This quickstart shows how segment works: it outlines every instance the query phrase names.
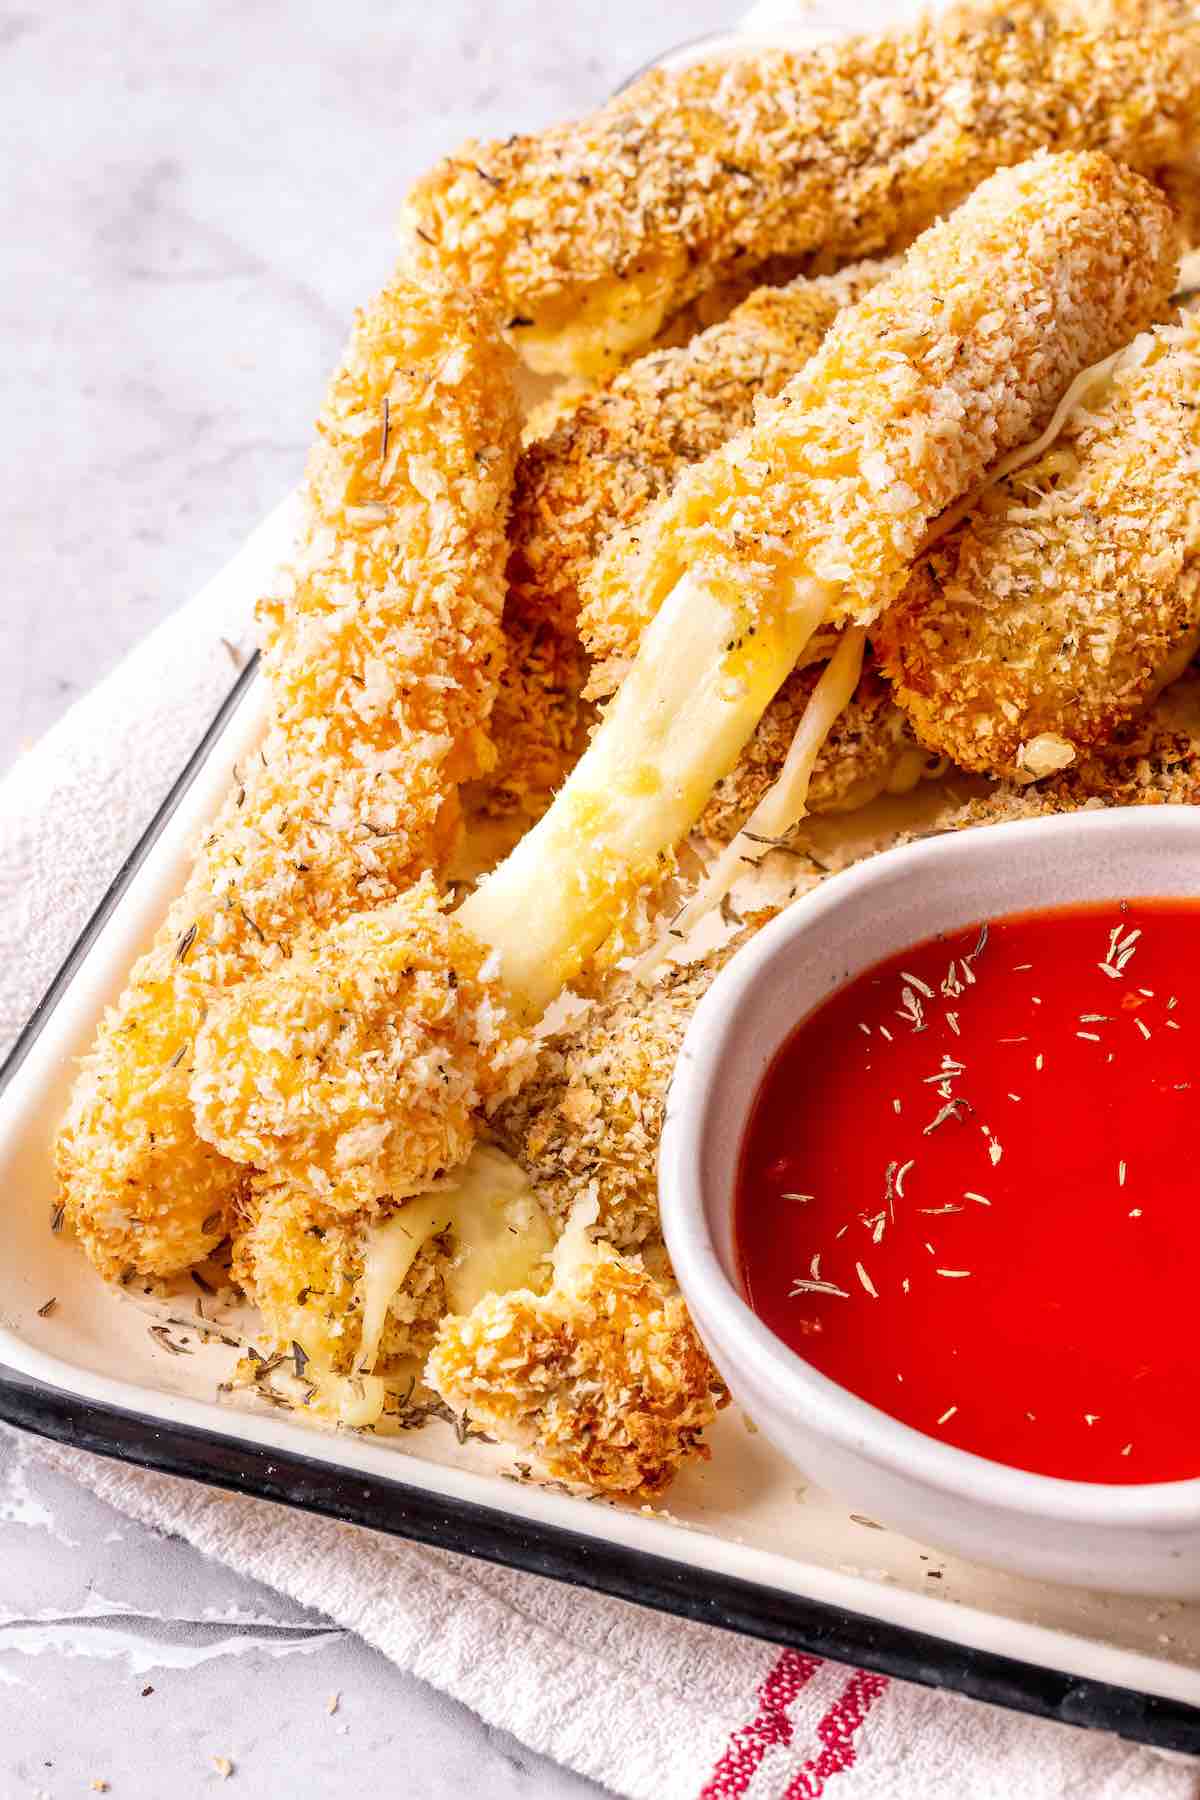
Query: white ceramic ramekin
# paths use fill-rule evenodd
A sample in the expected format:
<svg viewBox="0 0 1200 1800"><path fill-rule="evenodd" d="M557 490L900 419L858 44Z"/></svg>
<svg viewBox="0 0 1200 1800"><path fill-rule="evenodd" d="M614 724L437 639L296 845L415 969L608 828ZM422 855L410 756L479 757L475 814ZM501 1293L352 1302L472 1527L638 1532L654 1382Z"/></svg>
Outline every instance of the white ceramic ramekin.
<svg viewBox="0 0 1200 1800"><path fill-rule="evenodd" d="M919 1540L1028 1575L1113 1591L1200 1597L1200 1480L1123 1486L1071 1482L1022 1472L947 1445L890 1418L810 1367L761 1323L742 1298L733 1250L732 1201L741 1142L750 1106L768 1064L792 1028L839 985L876 961L942 930L1029 908L1118 898L1200 896L1200 809L1166 806L1079 813L967 831L877 855L828 880L763 929L724 969L698 1008L679 1055L661 1141L659 1183L666 1242L694 1320L737 1401L803 1473L874 1518ZM1196 1275L1200 1289L1200 1210L1197 1206Z"/></svg>

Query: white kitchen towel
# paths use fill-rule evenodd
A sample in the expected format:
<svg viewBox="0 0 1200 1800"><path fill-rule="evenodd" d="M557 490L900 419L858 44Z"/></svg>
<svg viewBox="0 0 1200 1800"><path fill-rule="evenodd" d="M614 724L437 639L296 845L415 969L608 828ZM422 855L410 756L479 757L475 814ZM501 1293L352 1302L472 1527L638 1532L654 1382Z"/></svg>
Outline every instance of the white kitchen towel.
<svg viewBox="0 0 1200 1800"><path fill-rule="evenodd" d="M830 1791L836 1800L1013 1800L1198 1800L1198 1769L1108 1738L1046 1723L758 1643L546 1581L28 1439L21 1453L47 1457L123 1511L183 1537L200 1549L359 1633L398 1664L471 1706L487 1721L630 1800L807 1800ZM16 1033L223 698L252 644L251 606L287 547L291 511L286 505L262 526L228 570L148 639L23 758L0 787L0 1053Z"/></svg>

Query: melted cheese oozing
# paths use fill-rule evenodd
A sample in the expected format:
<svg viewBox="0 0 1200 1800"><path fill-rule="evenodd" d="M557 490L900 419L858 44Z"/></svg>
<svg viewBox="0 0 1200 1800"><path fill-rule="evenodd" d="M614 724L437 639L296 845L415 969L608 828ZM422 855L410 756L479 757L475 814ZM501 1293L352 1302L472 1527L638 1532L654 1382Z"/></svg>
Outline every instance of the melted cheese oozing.
<svg viewBox="0 0 1200 1800"><path fill-rule="evenodd" d="M622 908L664 851L672 848L690 831L718 779L730 770L766 707L838 596L836 586L807 577L758 613L711 587L693 570L681 576L642 636L639 651L583 756L543 818L522 838L506 861L465 900L456 916L463 926L496 952L510 1004L519 1017L537 1018L608 935Z"/></svg>
<svg viewBox="0 0 1200 1800"><path fill-rule="evenodd" d="M446 1193L424 1194L407 1202L385 1220L369 1229L364 1248L364 1270L360 1285L362 1312L360 1371L369 1374L374 1368L392 1297L399 1291L423 1245L453 1222Z"/></svg>
<svg viewBox="0 0 1200 1800"><path fill-rule="evenodd" d="M850 627L842 632L838 646L805 707L780 774L714 864L684 908L672 919L670 929L635 963L635 972L644 980L658 964L671 942L690 931L730 893L745 863L761 860L764 843L785 837L805 814L809 785L817 758L837 719L851 699L860 679L866 636L864 628Z"/></svg>
<svg viewBox="0 0 1200 1800"><path fill-rule="evenodd" d="M455 1254L446 1276L447 1293L452 1312L467 1313L487 1294L544 1286L542 1276L554 1243L550 1224L524 1172L511 1159L490 1145L478 1145L457 1178L454 1190L447 1197L451 1212Z"/></svg>
<svg viewBox="0 0 1200 1800"><path fill-rule="evenodd" d="M322 1377L320 1383L345 1424L359 1426L375 1422L383 1411L385 1383L373 1374L392 1301L402 1287L420 1250L432 1238L448 1230L455 1250L444 1279L451 1311L468 1312L485 1294L543 1285L554 1240L550 1224L524 1172L498 1149L480 1144L453 1180L434 1192L412 1198L367 1233L359 1291L362 1305L361 1347L356 1378Z"/></svg>

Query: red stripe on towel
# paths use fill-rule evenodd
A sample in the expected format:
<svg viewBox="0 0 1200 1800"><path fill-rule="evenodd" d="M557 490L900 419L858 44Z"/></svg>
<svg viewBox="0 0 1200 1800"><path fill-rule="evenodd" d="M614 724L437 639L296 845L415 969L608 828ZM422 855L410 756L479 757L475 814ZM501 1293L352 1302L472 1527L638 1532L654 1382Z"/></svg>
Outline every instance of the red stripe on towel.
<svg viewBox="0 0 1200 1800"><path fill-rule="evenodd" d="M726 1748L699 1795L697 1800L734 1800L745 1792L769 1747L790 1742L793 1728L786 1711L821 1665L821 1659L784 1649L758 1688L759 1711L751 1722L734 1730Z"/></svg>
<svg viewBox="0 0 1200 1800"><path fill-rule="evenodd" d="M817 1800L823 1795L829 1778L853 1767L856 1759L854 1736L875 1703L889 1686L889 1678L858 1669L852 1675L841 1693L818 1723L815 1734L821 1745L819 1753L807 1761L785 1790L781 1800Z"/></svg>

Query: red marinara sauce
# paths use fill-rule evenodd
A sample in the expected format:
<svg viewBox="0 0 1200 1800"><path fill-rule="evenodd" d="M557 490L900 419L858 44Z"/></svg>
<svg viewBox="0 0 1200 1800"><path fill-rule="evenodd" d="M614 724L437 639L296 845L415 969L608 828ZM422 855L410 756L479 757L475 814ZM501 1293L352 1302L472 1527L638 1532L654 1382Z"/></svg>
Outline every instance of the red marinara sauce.
<svg viewBox="0 0 1200 1800"><path fill-rule="evenodd" d="M1200 1075L1200 905L1143 900L1016 915L926 941L867 970L799 1024L769 1067L746 1130L736 1198L736 1231L744 1290L757 1316L814 1367L890 1415L942 1440L1018 1468L1087 1482L1132 1483L1200 1476L1200 1162L1195 1121Z"/></svg>

